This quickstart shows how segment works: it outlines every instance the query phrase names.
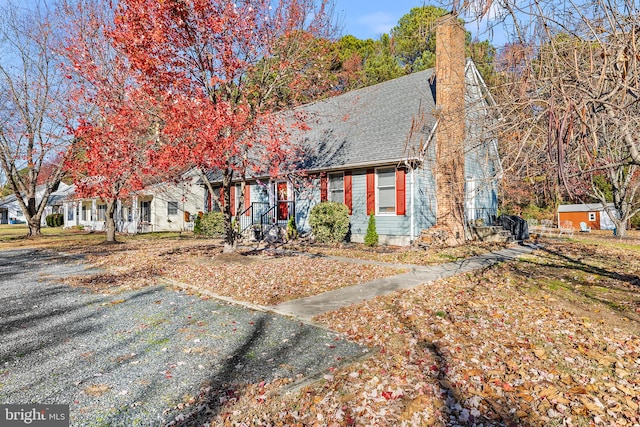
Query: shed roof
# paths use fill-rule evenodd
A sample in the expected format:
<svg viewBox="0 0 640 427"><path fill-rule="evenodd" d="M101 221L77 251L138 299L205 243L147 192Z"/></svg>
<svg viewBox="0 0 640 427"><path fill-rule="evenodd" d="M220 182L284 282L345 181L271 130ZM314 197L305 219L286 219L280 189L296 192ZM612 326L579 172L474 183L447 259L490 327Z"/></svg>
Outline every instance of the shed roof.
<svg viewBox="0 0 640 427"><path fill-rule="evenodd" d="M558 212L560 213L583 212L587 212L604 211L605 207L600 203L595 203L593 204L570 204L562 205L558 206ZM612 203L607 204L607 208L611 209L615 207Z"/></svg>

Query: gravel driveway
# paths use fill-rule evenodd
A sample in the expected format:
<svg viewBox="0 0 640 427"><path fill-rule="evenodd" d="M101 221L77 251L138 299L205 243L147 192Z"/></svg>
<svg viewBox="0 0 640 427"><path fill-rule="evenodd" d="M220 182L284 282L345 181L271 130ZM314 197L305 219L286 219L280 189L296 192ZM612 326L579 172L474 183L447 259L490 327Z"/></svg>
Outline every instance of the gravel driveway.
<svg viewBox="0 0 640 427"><path fill-rule="evenodd" d="M315 375L367 351L331 332L270 313L259 312L162 287L156 287L114 295L101 295L58 283L57 277L91 273L79 259L65 258L50 252L26 250L0 251L0 403L27 403L70 404L72 426L116 426L163 425L190 414L182 424L195 425L215 413L223 402L245 383ZM197 396L207 390L207 405L185 407L181 412L175 409L180 403Z"/></svg>

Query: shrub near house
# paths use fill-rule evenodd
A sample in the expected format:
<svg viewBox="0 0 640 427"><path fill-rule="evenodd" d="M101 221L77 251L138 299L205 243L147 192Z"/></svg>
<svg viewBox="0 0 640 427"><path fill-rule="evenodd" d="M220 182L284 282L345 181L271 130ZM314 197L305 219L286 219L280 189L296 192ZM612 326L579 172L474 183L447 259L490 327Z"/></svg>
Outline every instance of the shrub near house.
<svg viewBox="0 0 640 427"><path fill-rule="evenodd" d="M47 226L52 227L60 227L64 225L64 215L59 213L54 213L56 214L51 214L46 216L45 221Z"/></svg>
<svg viewBox="0 0 640 427"><path fill-rule="evenodd" d="M314 206L311 210L309 221L314 238L321 243L341 243L345 238L349 230L349 210L347 206L341 203L333 202L323 202Z"/></svg>
<svg viewBox="0 0 640 427"><path fill-rule="evenodd" d="M195 220L194 233L200 235L208 237L217 236L221 236L224 232L223 214L220 212L209 212L201 216L197 216Z"/></svg>

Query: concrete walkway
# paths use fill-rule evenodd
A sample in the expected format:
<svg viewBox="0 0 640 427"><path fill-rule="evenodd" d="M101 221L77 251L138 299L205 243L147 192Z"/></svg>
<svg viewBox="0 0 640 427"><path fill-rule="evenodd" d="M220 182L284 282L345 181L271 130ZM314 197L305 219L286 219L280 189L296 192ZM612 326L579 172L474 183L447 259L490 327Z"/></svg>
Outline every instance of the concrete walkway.
<svg viewBox="0 0 640 427"><path fill-rule="evenodd" d="M335 290L313 296L287 302L267 308L277 313L297 317L308 321L317 315L331 311L403 289L409 289L425 283L490 266L496 263L515 259L531 252L537 248L534 244L525 244L445 264L430 266L424 266L397 264L391 266L402 268L411 268L410 272ZM370 264L373 262L360 262Z"/></svg>

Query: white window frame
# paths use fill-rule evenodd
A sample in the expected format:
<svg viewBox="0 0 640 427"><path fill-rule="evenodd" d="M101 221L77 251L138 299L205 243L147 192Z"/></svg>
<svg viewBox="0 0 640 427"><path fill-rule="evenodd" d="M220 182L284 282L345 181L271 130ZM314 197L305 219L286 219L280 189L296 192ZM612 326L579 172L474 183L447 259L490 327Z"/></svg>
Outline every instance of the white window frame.
<svg viewBox="0 0 640 427"><path fill-rule="evenodd" d="M236 213L236 215L240 215L241 212L239 211L240 199L241 187L241 183L236 183L235 186L235 201L234 199L235 204L234 209ZM244 197L243 199L243 211L248 208L246 207L248 206L244 206ZM249 190L245 184L245 191Z"/></svg>
<svg viewBox="0 0 640 427"><path fill-rule="evenodd" d="M179 202L175 201L167 201L167 216L177 216L179 212ZM175 212L172 213L172 206L176 207L175 208Z"/></svg>
<svg viewBox="0 0 640 427"><path fill-rule="evenodd" d="M98 221L106 221L106 217L107 205L105 204L97 204L96 211L96 216Z"/></svg>
<svg viewBox="0 0 640 427"><path fill-rule="evenodd" d="M592 222L596 221L596 212L588 212L588 221Z"/></svg>
<svg viewBox="0 0 640 427"><path fill-rule="evenodd" d="M389 166L387 167L381 167L375 169L375 201L376 215L383 216L397 216L397 199L396 176L396 168L393 166ZM379 171L388 170L389 169L393 170L393 191L394 196L393 199L393 212L380 212L380 208L379 204L380 200L379 192L380 188L379 183ZM390 188L389 186L384 188Z"/></svg>
<svg viewBox="0 0 640 427"><path fill-rule="evenodd" d="M342 182L342 190L341 188L342 195L342 199L339 203L345 204L345 193L344 176L344 172L332 172L327 174L327 200L330 201L335 201L332 197L333 191L331 187L331 176L334 176L334 179L337 175L341 178Z"/></svg>
<svg viewBox="0 0 640 427"><path fill-rule="evenodd" d="M221 185L220 187L213 187L213 193L208 193L211 200L211 206L209 212L221 212L221 209L219 204L220 198L220 194L222 190L222 189Z"/></svg>
<svg viewBox="0 0 640 427"><path fill-rule="evenodd" d="M151 200L142 200L140 201L139 202L139 219L141 223L151 223L151 218L152 213L151 210ZM145 213L147 213L149 218L145 218Z"/></svg>

